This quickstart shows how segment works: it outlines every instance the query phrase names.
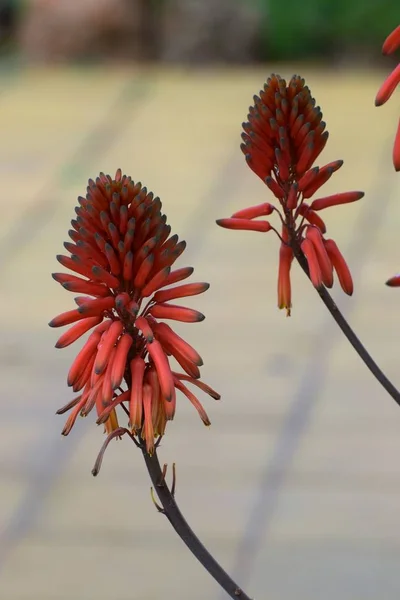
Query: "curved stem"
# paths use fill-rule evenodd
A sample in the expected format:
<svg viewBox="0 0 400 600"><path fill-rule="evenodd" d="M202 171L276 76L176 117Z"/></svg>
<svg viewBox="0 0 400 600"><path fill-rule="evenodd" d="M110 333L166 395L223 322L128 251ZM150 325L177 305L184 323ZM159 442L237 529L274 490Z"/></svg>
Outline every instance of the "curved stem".
<svg viewBox="0 0 400 600"><path fill-rule="evenodd" d="M174 498L165 481L165 472L162 471L157 455L156 450L151 456L147 452L145 446L142 440L141 447L146 466L153 484L163 508L162 511L168 519L179 536L203 566L227 593L232 599L246 600L250 600L249 596L237 585L218 563L202 544L188 524L177 505Z"/></svg>
<svg viewBox="0 0 400 600"><path fill-rule="evenodd" d="M340 328L363 362L382 386L400 407L400 393L397 389L385 375L361 342L340 311L326 288L324 286L316 290L325 305ZM294 254L297 260L305 273L309 278L309 272L307 262L302 252L297 248L293 248Z"/></svg>

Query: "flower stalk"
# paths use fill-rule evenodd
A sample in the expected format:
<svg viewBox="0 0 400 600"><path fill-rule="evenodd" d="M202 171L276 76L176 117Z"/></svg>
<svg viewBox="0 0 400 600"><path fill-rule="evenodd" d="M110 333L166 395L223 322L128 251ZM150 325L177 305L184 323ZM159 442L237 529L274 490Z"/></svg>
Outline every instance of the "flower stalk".
<svg viewBox="0 0 400 600"><path fill-rule="evenodd" d="M238 600L250 600L250 598L219 564L200 541L186 521L175 500L174 494L169 488L165 480L165 467L162 471L158 458L156 448L151 455L147 452L144 439L140 445L148 472L162 507L157 507L160 512L165 515L178 535L202 565L231 598Z"/></svg>
<svg viewBox="0 0 400 600"><path fill-rule="evenodd" d="M317 291L322 301L345 336L366 366L377 380L400 407L400 393L397 389L386 376L364 346L341 312L326 288L322 285ZM298 262L305 273L310 278L307 262L301 251L295 250L295 257Z"/></svg>

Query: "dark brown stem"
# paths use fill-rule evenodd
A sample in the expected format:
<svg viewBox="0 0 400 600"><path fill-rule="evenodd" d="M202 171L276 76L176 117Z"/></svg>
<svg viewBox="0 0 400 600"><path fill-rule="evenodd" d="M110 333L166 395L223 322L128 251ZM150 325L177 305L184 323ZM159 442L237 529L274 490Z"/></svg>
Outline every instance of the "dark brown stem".
<svg viewBox="0 0 400 600"><path fill-rule="evenodd" d="M157 494L163 508L161 509L179 536L203 566L209 573L219 584L231 598L242 600L250 600L249 596L237 585L218 563L202 544L186 521L176 503L174 498L165 481L164 473L161 468L156 451L150 456L147 452L144 441L141 441L141 447L145 463Z"/></svg>
<svg viewBox="0 0 400 600"><path fill-rule="evenodd" d="M361 342L340 311L326 288L323 285L317 292L330 313L348 340L366 366L382 386L400 407L400 393L397 389L385 375ZM297 260L305 273L309 278L309 272L306 259L300 249L293 248L294 253Z"/></svg>

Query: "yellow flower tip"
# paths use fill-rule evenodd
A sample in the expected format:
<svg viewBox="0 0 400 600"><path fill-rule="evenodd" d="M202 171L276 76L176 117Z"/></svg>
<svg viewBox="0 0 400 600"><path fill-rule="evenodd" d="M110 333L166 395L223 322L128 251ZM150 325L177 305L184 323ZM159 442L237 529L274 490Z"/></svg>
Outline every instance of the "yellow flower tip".
<svg viewBox="0 0 400 600"><path fill-rule="evenodd" d="M290 317L291 315L291 305L288 305L284 303L280 303L279 305L278 303L278 309L281 310L285 310L286 312L286 317Z"/></svg>

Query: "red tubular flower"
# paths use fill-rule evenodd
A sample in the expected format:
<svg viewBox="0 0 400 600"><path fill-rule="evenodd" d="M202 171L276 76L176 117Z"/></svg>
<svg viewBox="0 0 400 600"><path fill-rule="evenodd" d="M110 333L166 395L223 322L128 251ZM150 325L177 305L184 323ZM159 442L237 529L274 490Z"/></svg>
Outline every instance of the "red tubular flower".
<svg viewBox="0 0 400 600"><path fill-rule="evenodd" d="M187 279L193 272L193 268L187 267L171 271L172 266L185 249L186 243L174 235L170 237L170 227L161 211L161 201L139 183L135 183L118 169L114 179L102 173L95 181L90 180L85 198L78 198L79 205L69 235L73 243L66 241L65 246L71 256L57 256L59 263L81 276L55 272L52 277L67 290L84 294L76 298L77 308L55 317L50 323L51 328L73 324L57 341L56 348L66 347L91 330L89 337L72 364L68 376L68 385L80 395L59 410L58 414L71 411L62 433L68 435L78 415L86 416L95 406L99 423L104 423L106 432L110 434L118 428L117 407L122 408L129 416L129 426L133 435L145 440L147 451L153 452L155 438L164 435L167 421L174 418L176 403L176 390L182 391L195 407L204 423L211 424L201 404L181 381L189 382L216 399L220 398L219 394L200 381L199 368L203 363L199 354L167 325L157 319L169 319L197 323L205 318L196 310L171 304L169 300L200 294L208 289L208 283L195 283L166 287ZM170 366L170 357L174 357L186 374L175 373Z"/></svg>
<svg viewBox="0 0 400 600"><path fill-rule="evenodd" d="M243 124L242 144L241 148L250 167L265 183L277 201L277 206L267 203L246 208L234 213L232 217L218 220L217 224L227 229L250 230L265 233L273 229L281 241L278 282L278 308L285 308L289 316L291 305L290 268L294 256L306 258L311 281L317 289L324 285L330 288L333 284L333 269L337 274L340 285L346 294L352 294L353 288L350 272L335 243L325 239L326 227L318 213L323 209L356 201L363 197L365 193L358 191L345 192L319 198L309 204L305 201L313 196L342 165L344 161L338 160L321 167L312 167L325 146L328 138L321 112L304 80L294 75L288 83L278 75L271 75L258 97L254 96L254 105L250 107L247 122ZM278 213L282 225L281 234L263 217L271 215L274 211Z"/></svg>
<svg viewBox="0 0 400 600"><path fill-rule="evenodd" d="M385 79L376 96L375 101L375 106L381 106L390 98L400 81L400 62L390 75ZM391 32L384 42L382 50L383 54L388 55L396 51L400 46L400 25L392 32ZM400 171L400 119L399 121L393 149L393 163L396 171Z"/></svg>
<svg viewBox="0 0 400 600"><path fill-rule="evenodd" d="M280 249L279 258L278 289L278 307L281 309L286 309L287 316L290 316L291 312L291 289L290 270L293 259L293 251L289 246L282 242Z"/></svg>

